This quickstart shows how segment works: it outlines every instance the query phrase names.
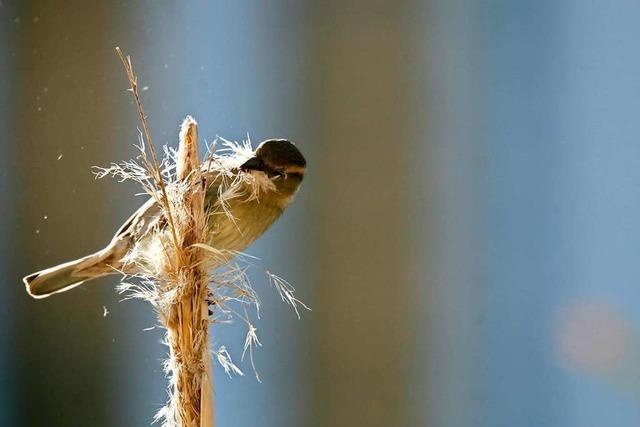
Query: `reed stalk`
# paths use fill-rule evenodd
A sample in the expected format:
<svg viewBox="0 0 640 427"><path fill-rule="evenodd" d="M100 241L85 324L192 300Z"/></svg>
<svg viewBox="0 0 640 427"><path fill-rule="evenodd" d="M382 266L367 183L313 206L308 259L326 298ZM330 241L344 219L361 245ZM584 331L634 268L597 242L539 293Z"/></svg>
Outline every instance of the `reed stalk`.
<svg viewBox="0 0 640 427"><path fill-rule="evenodd" d="M115 48L124 67L142 126L139 138L140 155L134 160L111 164L108 168L96 168L96 178L112 175L120 180L133 180L142 186L162 209L163 225L156 225L152 232L156 234L154 241L160 242L157 249L146 249L133 258L138 264L137 273L124 276L118 289L129 298L140 298L152 304L162 325L167 331L165 341L169 349L169 358L164 364L170 383L168 404L156 414L156 421L162 420L162 427L214 427L214 411L212 361L211 354L228 375L244 375L223 344L211 353L209 342L209 324L219 322L228 323L237 319L245 324L246 332L241 361L247 355L256 378L260 381L253 357L254 349L261 346L249 309L255 309L255 318L260 315L260 299L248 280L247 269L255 266L252 257L240 252L214 248L207 244L207 234L216 226L216 218L223 217L235 221L228 207L230 203L245 203L258 197L259 188L250 174L238 174L238 167L254 155L250 141L237 143L221 139L222 149L210 152L202 165L199 157L197 123L188 115L181 127L177 152L165 146L161 160L157 155L138 89L138 79L134 71L131 58ZM310 309L294 295L293 285L266 269L268 280L284 302L291 306L300 318L299 308ZM215 191L215 201L205 206L207 191ZM224 268L207 271L206 264Z"/></svg>
<svg viewBox="0 0 640 427"><path fill-rule="evenodd" d="M195 427L211 427L215 425L212 387L213 381L209 348L209 336L208 275L203 266L207 253L199 246L206 241L206 218L204 206L206 183L202 173L198 150L197 122L188 116L182 124L176 160L176 183L172 186L182 189L178 191L168 191L153 143L138 90L137 77L134 72L131 59L115 48L125 68L151 157L142 156L143 164L155 183L156 193L152 194L162 206L170 228L173 247L165 249L160 276L153 279L166 284L160 288L172 293L171 297L162 299L168 302L159 313L160 320L167 331L166 339L170 352L170 358L166 365L171 383L171 397L168 405L159 415L164 418L164 426Z"/></svg>

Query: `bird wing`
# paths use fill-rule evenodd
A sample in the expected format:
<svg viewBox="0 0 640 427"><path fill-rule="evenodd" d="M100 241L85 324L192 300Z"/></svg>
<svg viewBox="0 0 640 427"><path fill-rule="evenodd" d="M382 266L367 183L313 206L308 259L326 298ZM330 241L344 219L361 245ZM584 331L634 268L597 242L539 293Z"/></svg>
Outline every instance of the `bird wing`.
<svg viewBox="0 0 640 427"><path fill-rule="evenodd" d="M134 236L138 238L147 233L153 225L157 223L159 218L163 217L163 213L161 207L154 198L150 198L137 210L131 216L118 230L115 234L113 240L120 239L124 237Z"/></svg>
<svg viewBox="0 0 640 427"><path fill-rule="evenodd" d="M110 259L115 265L115 260L119 260L134 247L136 243L142 240L150 234L154 232L161 231L167 227L168 222L165 216L163 207L157 202L155 198L151 197L137 210L136 210L118 230L112 239L106 250L109 254ZM207 183L207 189L205 199L205 208L209 209L215 205L219 197L219 187L224 185L222 178L212 173L205 173L204 177Z"/></svg>
<svg viewBox="0 0 640 427"><path fill-rule="evenodd" d="M133 236L135 240L140 239L148 233L155 227L165 228L167 224L162 207L157 202L152 196L137 210L132 214L118 230L113 237L112 242ZM207 187L206 198L206 205L211 206L218 199L218 188L219 184L218 180L208 176L209 180Z"/></svg>

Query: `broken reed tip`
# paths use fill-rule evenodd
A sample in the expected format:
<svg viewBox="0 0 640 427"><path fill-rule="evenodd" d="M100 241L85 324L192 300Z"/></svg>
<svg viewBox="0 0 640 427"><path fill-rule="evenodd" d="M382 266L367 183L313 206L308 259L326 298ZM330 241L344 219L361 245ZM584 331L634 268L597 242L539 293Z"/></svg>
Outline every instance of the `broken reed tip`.
<svg viewBox="0 0 640 427"><path fill-rule="evenodd" d="M191 116L187 116L182 124L179 136L179 144L176 164L178 179L183 180L193 171L198 170L200 166L197 129L197 123Z"/></svg>

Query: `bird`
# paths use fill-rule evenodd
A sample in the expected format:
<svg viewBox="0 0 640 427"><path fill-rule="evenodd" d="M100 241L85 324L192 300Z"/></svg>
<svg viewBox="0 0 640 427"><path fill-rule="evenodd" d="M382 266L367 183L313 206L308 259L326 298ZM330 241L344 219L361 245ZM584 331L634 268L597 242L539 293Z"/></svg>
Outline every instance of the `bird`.
<svg viewBox="0 0 640 427"><path fill-rule="evenodd" d="M204 203L207 227L207 245L217 250L233 253L243 250L264 233L280 216L293 200L303 180L307 161L295 144L285 139L270 139L261 143L255 150L244 156L238 153L232 154L228 167L223 168L224 174L219 169L212 173L206 189ZM119 228L110 242L104 249L81 258L33 273L23 278L28 294L38 299L69 290L93 279L115 273L134 274L153 270L154 266L150 265L156 251L161 251L170 242L166 217L162 207L155 198L151 197ZM207 269L215 269L229 260L219 260L207 263Z"/></svg>

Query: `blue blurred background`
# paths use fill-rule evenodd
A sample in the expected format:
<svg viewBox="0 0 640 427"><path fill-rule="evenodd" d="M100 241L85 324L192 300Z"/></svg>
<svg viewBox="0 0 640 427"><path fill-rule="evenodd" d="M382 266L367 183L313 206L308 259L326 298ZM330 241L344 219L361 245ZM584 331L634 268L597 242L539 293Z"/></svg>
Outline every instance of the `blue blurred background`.
<svg viewBox="0 0 640 427"><path fill-rule="evenodd" d="M91 178L90 167L133 157L138 121L114 47L118 45L133 55L156 143L176 144L178 125L187 113L199 120L201 137L211 141L217 134L230 139L284 137L295 141L309 159L309 170L298 199L280 221L248 251L296 286L300 297L314 309L297 319L259 274L253 281L264 301L258 332L264 345L255 356L263 382L258 384L245 364L246 376L230 379L216 366L216 405L219 426L373 426L488 427L517 426L622 427L640 424L640 149L640 58L638 51L640 4L636 1L370 1L108 2L0 1L0 272L0 426L146 426L166 399L160 332L150 306L138 301L119 302L113 278L39 302L28 298L20 281L22 275L101 248L128 214L142 203L135 186ZM244 338L239 327L213 327L214 343L226 345L238 360Z"/></svg>

